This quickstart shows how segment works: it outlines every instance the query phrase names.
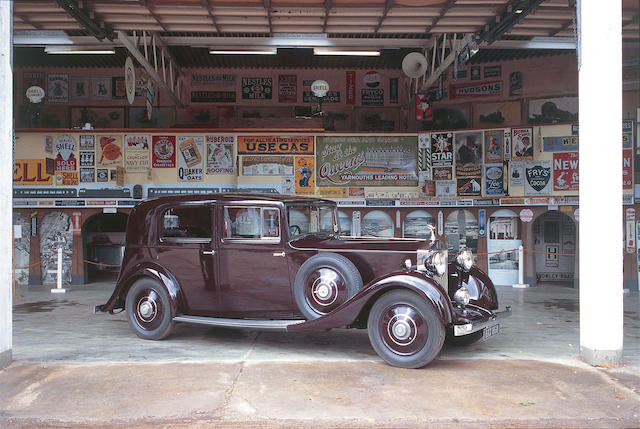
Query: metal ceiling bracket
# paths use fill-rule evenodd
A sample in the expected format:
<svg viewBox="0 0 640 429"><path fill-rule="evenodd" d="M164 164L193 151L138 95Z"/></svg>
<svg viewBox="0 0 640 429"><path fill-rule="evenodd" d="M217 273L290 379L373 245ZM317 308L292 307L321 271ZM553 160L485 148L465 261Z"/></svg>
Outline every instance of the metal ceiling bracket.
<svg viewBox="0 0 640 429"><path fill-rule="evenodd" d="M460 52L462 52L467 46L471 50L477 49L478 45L474 42L472 34L467 34L460 38L454 33L448 41L445 33L440 41L441 45L439 48L437 39L430 49L432 52L431 71L428 78L424 79L420 90L425 91L429 89L449 67L455 60ZM436 51L440 48L442 55L439 63L436 68ZM445 56L446 48L448 48L448 55ZM428 59L428 52L425 53Z"/></svg>
<svg viewBox="0 0 640 429"><path fill-rule="evenodd" d="M61 7L81 25L85 28L85 30L100 41L102 41L106 38L113 41L112 35L104 29L89 16L78 4L75 0L56 0L56 3Z"/></svg>
<svg viewBox="0 0 640 429"><path fill-rule="evenodd" d="M147 72L152 79L165 90L173 102L179 107L183 107L181 100L181 91L182 87L180 77L182 74L176 62L155 32L149 33L144 31L141 38L134 36L132 40L125 31L117 31L118 40ZM149 60L149 50L153 51L153 65ZM161 72L158 67L158 57L160 57L160 62ZM138 46L141 41L143 46Z"/></svg>

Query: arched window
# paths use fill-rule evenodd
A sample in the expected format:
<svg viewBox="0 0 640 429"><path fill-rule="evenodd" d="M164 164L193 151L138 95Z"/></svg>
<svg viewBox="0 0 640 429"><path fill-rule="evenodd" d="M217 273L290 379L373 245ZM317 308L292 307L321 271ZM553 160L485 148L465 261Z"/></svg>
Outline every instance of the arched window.
<svg viewBox="0 0 640 429"><path fill-rule="evenodd" d="M436 222L433 216L424 210L414 210L405 217L403 224L403 238L424 238L429 239L431 236L431 231L429 226L436 227Z"/></svg>
<svg viewBox="0 0 640 429"><path fill-rule="evenodd" d="M390 215L383 211L379 210L375 210L368 213L363 217L362 224L362 236L389 237L394 237L394 227L393 220Z"/></svg>

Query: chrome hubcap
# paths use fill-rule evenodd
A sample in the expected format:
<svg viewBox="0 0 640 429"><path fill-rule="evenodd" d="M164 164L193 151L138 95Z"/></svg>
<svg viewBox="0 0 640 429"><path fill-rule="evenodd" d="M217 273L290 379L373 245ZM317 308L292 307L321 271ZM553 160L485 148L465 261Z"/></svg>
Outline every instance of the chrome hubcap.
<svg viewBox="0 0 640 429"><path fill-rule="evenodd" d="M316 303L322 306L328 306L334 303L338 296L337 291L338 289L336 283L332 279L324 277L319 277L314 283L312 287L312 291L314 299Z"/></svg>
<svg viewBox="0 0 640 429"><path fill-rule="evenodd" d="M157 315L157 305L155 300L148 296L141 299L138 303L137 309L138 317L143 321L148 323L154 320Z"/></svg>
<svg viewBox="0 0 640 429"><path fill-rule="evenodd" d="M408 325L408 324L403 321L404 322L396 322L393 327L393 332L395 337L401 340L405 340L409 337L410 329Z"/></svg>

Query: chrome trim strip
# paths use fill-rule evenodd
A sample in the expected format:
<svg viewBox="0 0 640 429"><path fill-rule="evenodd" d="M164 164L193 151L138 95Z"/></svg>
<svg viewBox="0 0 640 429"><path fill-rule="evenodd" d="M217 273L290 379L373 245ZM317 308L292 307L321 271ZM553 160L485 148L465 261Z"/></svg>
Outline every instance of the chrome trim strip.
<svg viewBox="0 0 640 429"><path fill-rule="evenodd" d="M305 320L257 320L237 319L219 318L183 315L174 317L173 321L199 324L211 326L254 329L259 330L282 331L287 332L287 326L299 324L306 322Z"/></svg>
<svg viewBox="0 0 640 429"><path fill-rule="evenodd" d="M159 241L163 243L170 243L174 244L178 243L193 244L206 244L211 242L212 240L211 238L207 238L185 237L161 237Z"/></svg>
<svg viewBox="0 0 640 429"><path fill-rule="evenodd" d="M512 314L511 307L507 306L505 310L501 312L494 313L489 317L479 321L461 325L454 325L454 336L462 336L470 334L481 330L488 326L496 325L496 322L509 316Z"/></svg>
<svg viewBox="0 0 640 429"><path fill-rule="evenodd" d="M403 251L395 250L374 250L366 249L368 250L356 249L343 249L337 248L333 249L319 248L303 248L294 246L289 243L290 247L296 250L307 251L329 252L340 253L395 253L408 254L406 253L415 254L417 250L407 250Z"/></svg>

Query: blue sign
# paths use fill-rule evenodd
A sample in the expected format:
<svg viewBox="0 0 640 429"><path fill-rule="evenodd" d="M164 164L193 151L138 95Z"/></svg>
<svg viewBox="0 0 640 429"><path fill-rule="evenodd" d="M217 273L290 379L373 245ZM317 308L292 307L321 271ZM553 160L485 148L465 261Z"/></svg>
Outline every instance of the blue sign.
<svg viewBox="0 0 640 429"><path fill-rule="evenodd" d="M575 136L551 137L543 137L543 151L573 151L578 150L578 136L574 135Z"/></svg>
<svg viewBox="0 0 640 429"><path fill-rule="evenodd" d="M493 165L484 165L484 174L485 179L484 181L485 189L484 196L500 196L504 195L504 173L502 164L497 164Z"/></svg>
<svg viewBox="0 0 640 429"><path fill-rule="evenodd" d="M484 209L479 209L478 212L478 236L483 237L485 236L486 228L486 210Z"/></svg>

